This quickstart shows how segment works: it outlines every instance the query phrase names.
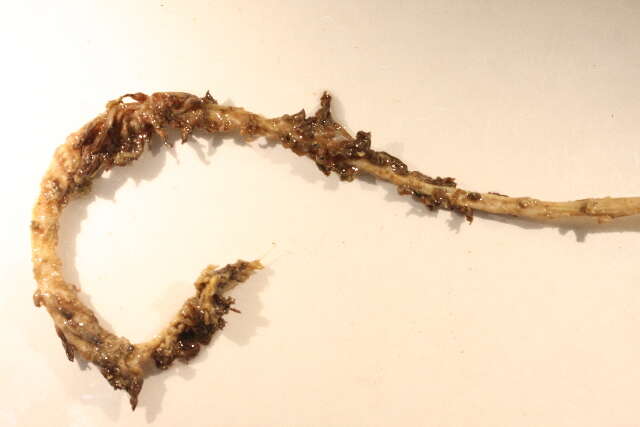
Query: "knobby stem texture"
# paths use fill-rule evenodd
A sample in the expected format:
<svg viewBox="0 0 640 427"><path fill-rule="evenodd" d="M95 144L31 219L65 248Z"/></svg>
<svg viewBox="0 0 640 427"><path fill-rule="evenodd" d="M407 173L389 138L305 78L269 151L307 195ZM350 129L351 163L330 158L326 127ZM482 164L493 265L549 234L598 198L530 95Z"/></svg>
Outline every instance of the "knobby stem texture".
<svg viewBox="0 0 640 427"><path fill-rule="evenodd" d="M105 111L74 133L56 150L52 162L41 183L41 191L33 211L31 227L33 267L38 288L34 295L35 304L46 308L53 319L56 331L70 360L78 355L95 365L114 388L126 390L130 396L131 407L135 409L146 371L152 362L157 368L167 369L175 359L188 360L197 354L201 346L209 343L213 334L225 326L224 316L233 310L234 299L224 294L262 267L259 261L239 261L219 269L207 266L195 282L195 295L187 300L169 324L151 341L135 344L104 329L93 312L78 299L79 288L62 278L61 261L57 252L59 220L64 207L75 197L90 191L91 182L113 166L124 166L139 158L156 134L167 144L167 128L179 129L184 143L195 129L216 133L237 132L248 141L261 137L283 145L298 155L310 158L324 174L337 173L342 180L350 181L362 173L395 184L399 192L411 196L431 209L444 208L459 212L471 222L474 210L535 219L586 216L605 222L617 217L640 213L640 198L614 198L588 199L565 202L547 202L525 197L512 198L495 193L482 193L460 189L452 178L433 178L417 171L412 171L399 159L385 152L372 150L370 133L359 131L354 137L332 118L330 109L331 97L326 93L322 96L320 108L309 118L304 111L275 118L265 118L241 108L219 105L208 92L203 98L185 93L162 92L147 96L141 93L128 94L108 103Z"/></svg>

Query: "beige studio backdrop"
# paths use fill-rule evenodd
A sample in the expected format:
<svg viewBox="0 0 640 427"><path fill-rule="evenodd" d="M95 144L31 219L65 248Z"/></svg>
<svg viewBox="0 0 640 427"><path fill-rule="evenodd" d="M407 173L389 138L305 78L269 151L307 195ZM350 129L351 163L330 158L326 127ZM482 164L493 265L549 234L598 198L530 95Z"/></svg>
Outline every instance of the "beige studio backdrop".
<svg viewBox="0 0 640 427"><path fill-rule="evenodd" d="M203 266L262 257L267 268L232 293L242 313L228 315L229 326L193 361L147 379L136 411L131 413L125 393L113 391L95 368L68 362L47 312L33 307L29 236L30 211L54 149L73 131L102 111L106 102L127 92L184 91L202 95L209 89L217 100L268 116L314 110L324 89L335 96L335 115L350 131L371 130L374 148L390 152L428 175L456 177L462 188L555 200L640 194L640 3L633 1L351 1L156 1L13 2L2 5L3 97L1 278L2 352L0 367L0 425L109 426L113 425L200 426L640 426L640 326L639 219L630 218L607 224L554 222L545 224L478 214L471 225L448 211L433 213L397 194L392 186L363 179L343 184L336 176L324 177L310 161L259 140L248 145L200 136L170 150L158 147L134 164L97 181L91 196L73 202L65 212L60 232L65 278L77 285L111 330L136 342L152 337L193 291L191 284Z"/></svg>

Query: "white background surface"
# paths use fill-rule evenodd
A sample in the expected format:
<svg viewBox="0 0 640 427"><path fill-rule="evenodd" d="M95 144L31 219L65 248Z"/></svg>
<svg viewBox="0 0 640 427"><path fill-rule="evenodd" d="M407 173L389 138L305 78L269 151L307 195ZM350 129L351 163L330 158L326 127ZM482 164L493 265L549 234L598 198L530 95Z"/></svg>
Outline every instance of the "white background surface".
<svg viewBox="0 0 640 427"><path fill-rule="evenodd" d="M33 306L28 223L39 182L57 144L103 109L105 102L127 92L175 90L203 94L208 88L218 100L269 116L315 109L324 88L335 95L335 115L352 131L371 130L374 147L391 152L427 174L456 177L463 188L557 200L595 196L639 195L640 146L640 3L632 1L432 2L208 2L166 1L16 2L2 6L2 118L1 300L0 425L116 425L325 426L329 425L528 426L640 426L640 325L639 220L631 218L608 225L554 223L549 226L479 215L471 227L449 212L431 213L397 194L391 186L362 181L347 184L323 176L311 162L282 149L201 138L170 151L162 149L96 183L94 195L70 205L61 228L66 277L81 286L100 315L115 332L136 341L151 337L192 292L192 281L206 264L264 257L267 268L233 293L243 314L229 316L229 325L197 359L146 380L136 412L130 411L125 393L112 391L96 370L68 362L46 312Z"/></svg>

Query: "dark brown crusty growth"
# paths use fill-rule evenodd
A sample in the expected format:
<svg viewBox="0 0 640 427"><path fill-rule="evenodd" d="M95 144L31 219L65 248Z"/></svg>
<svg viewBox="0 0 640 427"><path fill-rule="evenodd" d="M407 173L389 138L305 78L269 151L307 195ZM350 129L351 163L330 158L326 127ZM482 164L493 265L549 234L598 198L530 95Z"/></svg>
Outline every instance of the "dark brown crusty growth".
<svg viewBox="0 0 640 427"><path fill-rule="evenodd" d="M500 214L507 214L539 219L569 216L592 216L603 222L619 216L640 213L640 198L588 199L566 202L546 202L525 197L511 198L495 193L469 192L458 188L453 178L433 178L416 171L410 171L405 163L390 154L372 149L370 133L360 131L353 138L331 116L329 95L324 93L317 114L307 117L303 110L295 114L269 119L236 107L218 105L208 92L203 98L185 93L162 92L148 96L141 93L128 94L108 103L105 111L69 137L56 151L52 162L41 183L41 192L34 208L31 226L33 269L38 288L34 295L35 304L46 308L54 322L54 326L69 360L78 356L98 366L103 375L114 388L126 390L130 396L131 407L135 409L144 378L146 362L151 361L160 369L167 369L175 359L188 360L198 353L201 346L209 343L213 334L225 326L224 316L232 309L233 299L224 295L226 291L249 278L252 273L262 267L258 261L240 261L217 270L212 266L207 267L195 282L196 294L186 301L169 325L153 340L136 345L103 329L92 311L78 299L78 288L62 279L60 258L57 253L59 216L72 197L88 192L93 180L111 167L127 165L139 157L157 134L167 143L166 129L180 129L184 142L195 129L217 132L238 132L249 141L260 136L280 143L298 155L309 157L325 175L336 172L342 180L351 181L362 172L395 184L401 194L410 195L431 209L446 208L463 214L471 221L474 209ZM130 97L134 102L123 102Z"/></svg>

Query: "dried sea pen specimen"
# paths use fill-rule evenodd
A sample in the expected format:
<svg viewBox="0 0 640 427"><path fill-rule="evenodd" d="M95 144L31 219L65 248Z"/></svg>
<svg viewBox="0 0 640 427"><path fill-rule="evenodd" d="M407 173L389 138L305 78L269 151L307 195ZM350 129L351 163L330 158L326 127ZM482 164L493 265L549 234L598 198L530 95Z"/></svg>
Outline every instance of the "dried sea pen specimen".
<svg viewBox="0 0 640 427"><path fill-rule="evenodd" d="M322 95L320 109L308 118L304 111L275 118L265 118L240 108L219 105L208 93L202 98L190 94L165 92L148 95L140 93L128 94L108 103L106 110L69 137L56 151L52 162L41 183L41 192L34 208L31 229L34 274L38 284L33 300L37 306L44 305L53 319L56 331L70 360L77 355L96 365L114 388L129 392L131 407L135 409L148 362L152 361L160 369L167 369L175 359L188 360L197 354L201 346L209 343L213 334L225 326L224 316L233 309L234 300L224 294L262 267L258 261L240 261L219 269L208 265L195 282L196 293L184 303L180 311L157 337L147 342L135 344L104 329L92 311L78 299L78 287L63 280L60 259L57 253L59 219L63 209L72 198L90 190L92 181L113 166L125 166L138 158L157 134L167 143L166 128L181 130L183 142L196 128L212 132L238 132L248 141L260 137L279 143L301 156L309 157L325 175L336 172L342 180L349 181L363 173L395 184L401 194L410 195L431 209L444 208L459 212L471 222L474 210L538 219L578 216L594 217L601 223L617 217L640 213L640 198L614 198L588 199L566 202L547 202L525 197L513 198L495 193L471 192L458 188L453 178L433 178L408 168L402 161L384 152L371 149L370 133L359 131L354 138L330 116L330 95Z"/></svg>

